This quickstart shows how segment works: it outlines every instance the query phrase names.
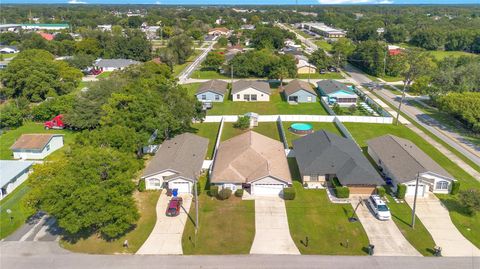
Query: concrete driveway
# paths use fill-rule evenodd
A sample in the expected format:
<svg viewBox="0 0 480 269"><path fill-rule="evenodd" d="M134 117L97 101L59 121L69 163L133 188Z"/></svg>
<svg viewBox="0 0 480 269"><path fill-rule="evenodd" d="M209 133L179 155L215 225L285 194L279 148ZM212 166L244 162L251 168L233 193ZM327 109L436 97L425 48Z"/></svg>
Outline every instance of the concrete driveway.
<svg viewBox="0 0 480 269"><path fill-rule="evenodd" d="M188 213L191 205L192 199L191 195L180 195L183 199L183 209L177 217L167 217L165 213L167 208L170 197L167 197L166 193L164 190L160 196L156 208L157 220L154 228L150 235L141 247L136 254L175 254L179 255L183 254L182 243L182 236L185 225L188 220Z"/></svg>
<svg viewBox="0 0 480 269"><path fill-rule="evenodd" d="M380 221L373 215L367 205L367 201L365 200L358 207L356 213L365 230L371 244L375 245L374 251L374 255L381 256L422 256L405 238L396 225L392 220L386 221ZM353 208L357 207L359 200L358 196L350 200Z"/></svg>
<svg viewBox="0 0 480 269"><path fill-rule="evenodd" d="M284 200L278 197L255 197L255 225L256 231L250 254L300 254L290 235L286 210Z"/></svg>
<svg viewBox="0 0 480 269"><path fill-rule="evenodd" d="M417 198L416 210L416 214L430 233L438 246L442 247L442 256L480 256L480 250L477 248L459 232L452 222L448 211L436 196L432 194L425 197L421 197ZM409 205L413 207L413 197L407 197L406 200Z"/></svg>

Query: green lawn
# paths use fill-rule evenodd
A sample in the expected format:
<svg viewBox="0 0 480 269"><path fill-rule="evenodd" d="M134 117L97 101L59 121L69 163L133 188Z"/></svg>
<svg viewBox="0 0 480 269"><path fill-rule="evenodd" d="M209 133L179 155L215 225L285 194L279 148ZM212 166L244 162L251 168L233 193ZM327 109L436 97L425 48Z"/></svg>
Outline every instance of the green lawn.
<svg viewBox="0 0 480 269"><path fill-rule="evenodd" d="M45 130L42 123L29 122L25 122L24 125L18 128L4 132L0 137L0 159L6 160L13 159L13 154L10 148L19 137L23 134L47 133L58 134L64 134L64 147L56 151L48 156L46 160L54 160L58 159L62 157L65 151L69 149L69 145L73 144L75 133L69 130Z"/></svg>
<svg viewBox="0 0 480 269"><path fill-rule="evenodd" d="M344 123L347 128L365 152L366 148L366 140L387 134L391 134L408 139L414 143L434 160L461 183L461 189L469 189L471 188L480 189L480 182L467 173L447 157L441 153L433 146L427 142L421 137L406 127L402 125L368 124L356 123ZM480 214L473 216L468 216L459 204L456 196L446 195L440 196L449 210L453 222L462 234L474 244L480 248Z"/></svg>
<svg viewBox="0 0 480 269"><path fill-rule="evenodd" d="M99 79L102 78L107 78L114 72L110 71L105 71L100 74L95 77Z"/></svg>
<svg viewBox="0 0 480 269"><path fill-rule="evenodd" d="M410 243L414 247L424 256L433 256L433 249L436 244L430 234L421 221L418 217L416 217L415 226L412 230L411 223L411 208L406 202L402 203L396 203L391 196L387 193L388 206L392 215L392 218L395 223L404 236Z"/></svg>
<svg viewBox="0 0 480 269"><path fill-rule="evenodd" d="M314 42L318 47L323 49L324 50L328 52L331 52L333 48L333 45L324 40L318 40Z"/></svg>
<svg viewBox="0 0 480 269"><path fill-rule="evenodd" d="M470 56L478 56L475 54L462 51L428 51L430 55L431 55L437 60L442 60L447 57L451 57Z"/></svg>
<svg viewBox="0 0 480 269"><path fill-rule="evenodd" d="M198 70L194 70L191 75L190 78L195 79L230 79L230 76L228 75L220 74L219 72L213 71L200 70L196 69Z"/></svg>
<svg viewBox="0 0 480 269"><path fill-rule="evenodd" d="M386 75L381 77L379 77L383 80L387 82L392 82L401 81L404 79L401 77L394 77Z"/></svg>
<svg viewBox="0 0 480 269"><path fill-rule="evenodd" d="M192 129L190 132L194 133L198 135L209 139L209 142L207 154L206 158L209 159L213 158L213 153L217 136L219 128L219 123L197 123L191 125Z"/></svg>
<svg viewBox="0 0 480 269"><path fill-rule="evenodd" d="M17 53L13 53L9 54L4 54L2 55L3 59L10 59L15 57L19 54Z"/></svg>
<svg viewBox="0 0 480 269"><path fill-rule="evenodd" d="M338 72L329 72L325 74L316 73L312 74L299 74L298 73L297 78L302 79L308 79L310 75L310 79L343 79L344 77Z"/></svg>
<svg viewBox="0 0 480 269"><path fill-rule="evenodd" d="M372 116L372 114L365 110L363 107L359 106L358 106L356 110L352 113L349 109L348 107L340 107L339 110L341 112L337 113L335 114L337 115L341 115L366 116Z"/></svg>
<svg viewBox="0 0 480 269"><path fill-rule="evenodd" d="M11 193L6 197L0 201L0 239L4 238L12 233L25 223L25 221L33 212L24 207L21 201L23 197L29 192L28 180L19 186ZM10 215L6 212L8 208L12 211ZM12 221L9 217L13 217Z"/></svg>
<svg viewBox="0 0 480 269"><path fill-rule="evenodd" d="M392 92L392 93L396 95L400 95L403 93L399 90L398 90L395 88L389 85L384 85L383 88L388 90Z"/></svg>
<svg viewBox="0 0 480 269"><path fill-rule="evenodd" d="M150 234L154 227L156 222L156 205L161 192L159 191L147 191L141 193L137 191L134 195L140 213L140 217L135 228L131 231L118 239L110 241L106 241L95 235L93 235L85 239L81 239L75 243L71 243L64 240L60 242L61 246L70 251L77 252L95 254L108 254L135 253L143 244ZM125 240L128 240L129 245L128 249L124 248L123 244Z"/></svg>
<svg viewBox="0 0 480 269"><path fill-rule="evenodd" d="M206 115L240 115L249 112L255 112L261 115L290 114L291 115L299 114L306 115L327 115L327 113L320 103L321 102L309 103L304 103L295 105L291 105L285 101L283 95L280 94L278 89L274 89L270 97L270 102L233 102L230 98L221 103L214 103L213 108L208 111Z"/></svg>
<svg viewBox="0 0 480 269"><path fill-rule="evenodd" d="M191 218L187 221L182 238L183 252L187 255L204 255L241 254L248 254L252 245L255 233L255 209L253 200L243 200L232 195L229 199L222 201L209 197L204 189L206 179L203 176L200 181L203 190L199 197L199 229L196 237L195 234L194 224L195 214L195 208L193 203L190 212Z"/></svg>
<svg viewBox="0 0 480 269"><path fill-rule="evenodd" d="M182 87L186 88L188 93L190 96L194 96L195 95L197 90L201 84L202 83L190 83L188 84L182 84Z"/></svg>
<svg viewBox="0 0 480 269"><path fill-rule="evenodd" d="M319 130L324 129L331 132L339 135L342 136L341 132L339 130L333 122L332 123L328 122L307 122L312 125L314 130ZM283 122L283 126L285 133L285 134L289 147L292 148L292 141L296 139L302 137L289 131L289 129L290 125L295 122Z"/></svg>
<svg viewBox="0 0 480 269"><path fill-rule="evenodd" d="M293 240L302 254L343 255L366 255L365 250L370 242L360 222L349 223L348 219L353 213L353 207L349 204L334 204L329 201L325 190L304 189L299 181L299 174L297 165L294 158L288 158L289 164L294 181L293 185L296 191L296 198L293 200L285 201L290 231ZM304 245L305 239L308 235L309 241L308 247Z"/></svg>
<svg viewBox="0 0 480 269"><path fill-rule="evenodd" d="M255 127L251 130L271 138L277 140L281 141L277 125L277 122L260 122L257 127ZM246 129L244 130L232 127L234 123L229 122L225 122L224 125L222 133L221 141L224 141L236 136L244 133L250 130L251 129Z"/></svg>
<svg viewBox="0 0 480 269"><path fill-rule="evenodd" d="M189 57L185 63L178 65L174 65L173 70L173 76L177 76L189 65L201 54L201 50L194 50L193 54Z"/></svg>

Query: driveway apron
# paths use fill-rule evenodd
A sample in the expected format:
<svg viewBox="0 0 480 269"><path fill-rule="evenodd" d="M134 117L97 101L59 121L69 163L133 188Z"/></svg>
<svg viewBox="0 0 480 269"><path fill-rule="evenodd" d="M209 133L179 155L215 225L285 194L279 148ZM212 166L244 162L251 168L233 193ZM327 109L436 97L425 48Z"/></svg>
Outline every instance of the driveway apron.
<svg viewBox="0 0 480 269"><path fill-rule="evenodd" d="M286 210L285 204L284 200L278 197L255 197L255 225L256 231L250 254L300 254L290 235Z"/></svg>
<svg viewBox="0 0 480 269"><path fill-rule="evenodd" d="M157 220L155 226L150 235L141 247L136 254L175 254L179 255L183 254L182 245L182 236L185 225L188 220L188 213L191 205L192 199L190 195L180 195L183 199L183 207L179 215L175 217L169 217L165 214L168 204L170 198L167 196L165 191L163 191L160 196L156 206Z"/></svg>
<svg viewBox="0 0 480 269"><path fill-rule="evenodd" d="M427 197L418 197L416 205L416 214L430 233L435 241L442 249L442 256L480 256L480 250L477 248L460 233L452 222L448 211L437 197L430 193ZM413 197L407 197L406 200L409 205L413 207Z"/></svg>
<svg viewBox="0 0 480 269"><path fill-rule="evenodd" d="M358 205L359 198L353 198L351 203L354 209L358 206L356 213L365 230L371 244L375 246L374 251L374 255L379 256L422 256L405 238L396 225L392 220L384 221L378 220L372 213L366 204L368 203L365 199L362 204Z"/></svg>

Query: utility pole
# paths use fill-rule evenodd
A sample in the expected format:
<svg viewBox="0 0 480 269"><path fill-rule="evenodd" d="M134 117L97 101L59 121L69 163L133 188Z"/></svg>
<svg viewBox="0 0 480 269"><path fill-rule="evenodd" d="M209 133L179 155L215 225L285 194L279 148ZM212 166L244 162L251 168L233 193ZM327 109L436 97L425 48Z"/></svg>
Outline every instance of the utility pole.
<svg viewBox="0 0 480 269"><path fill-rule="evenodd" d="M411 226L413 230L415 227L415 216L416 204L418 188L419 180L419 173L417 173L416 179L415 192L414 197L414 201L412 209L412 222Z"/></svg>
<svg viewBox="0 0 480 269"><path fill-rule="evenodd" d="M232 89L233 87L233 64L231 64L231 79Z"/></svg>
<svg viewBox="0 0 480 269"><path fill-rule="evenodd" d="M400 100L397 112L396 119L396 124L397 126L399 122L400 110L401 112L401 107L404 101L406 93L406 86L407 82L404 82L404 86L402 92L401 100Z"/></svg>
<svg viewBox="0 0 480 269"><path fill-rule="evenodd" d="M383 60L384 64L384 69L383 67L384 71L383 69L384 73L384 77L386 74L386 59L388 47L387 48L385 51L384 56L384 62Z"/></svg>

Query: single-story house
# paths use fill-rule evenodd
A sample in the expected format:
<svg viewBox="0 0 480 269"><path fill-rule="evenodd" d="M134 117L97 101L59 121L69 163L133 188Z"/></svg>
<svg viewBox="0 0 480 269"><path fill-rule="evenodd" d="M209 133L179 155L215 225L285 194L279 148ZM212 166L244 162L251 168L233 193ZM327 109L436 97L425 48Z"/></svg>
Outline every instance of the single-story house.
<svg viewBox="0 0 480 269"><path fill-rule="evenodd" d="M218 27L216 28L212 28L208 30L208 35L215 36L228 36L232 33L231 32L228 28L222 27Z"/></svg>
<svg viewBox="0 0 480 269"><path fill-rule="evenodd" d="M39 35L43 38L48 41L52 41L55 37L55 35L48 33L42 32L38 32Z"/></svg>
<svg viewBox="0 0 480 269"><path fill-rule="evenodd" d="M233 83L231 92L233 101L270 101L270 95L272 91L268 82L244 80L240 80Z"/></svg>
<svg viewBox="0 0 480 269"><path fill-rule="evenodd" d="M9 54L18 53L19 51L19 49L15 46L4 46L0 48L0 53L3 54Z"/></svg>
<svg viewBox="0 0 480 269"><path fill-rule="evenodd" d="M34 163L33 161L25 161L21 160L17 161L11 160L0 160L0 200L10 193L27 179L31 171L31 168Z"/></svg>
<svg viewBox="0 0 480 269"><path fill-rule="evenodd" d="M127 67L131 65L139 64L140 62L134 60L126 59L97 59L94 64L94 67L103 71L109 71L122 70Z"/></svg>
<svg viewBox="0 0 480 269"><path fill-rule="evenodd" d="M255 25L249 24L245 24L241 26L240 29L243 30L255 30Z"/></svg>
<svg viewBox="0 0 480 269"><path fill-rule="evenodd" d="M404 49L404 48L394 45L388 45L387 47L388 53L390 56L394 56L400 54Z"/></svg>
<svg viewBox="0 0 480 269"><path fill-rule="evenodd" d="M197 99L202 102L223 102L226 94L227 94L227 89L228 83L224 81L220 80L211 80L203 83L200 86L197 90L196 95Z"/></svg>
<svg viewBox="0 0 480 269"><path fill-rule="evenodd" d="M253 195L281 195L284 188L291 185L292 181L286 156L281 142L252 131L249 131L225 141L220 144L214 161L212 174L210 176L210 180L211 184L217 185L221 188L228 188L234 191L241 188L244 188Z"/></svg>
<svg viewBox="0 0 480 269"><path fill-rule="evenodd" d="M64 146L64 138L63 134L22 134L15 142L10 148L13 152L14 159L43 159L50 154L60 148Z"/></svg>
<svg viewBox="0 0 480 269"><path fill-rule="evenodd" d="M315 65L309 63L308 61L301 59L300 61L299 59L296 65L297 69L297 74L313 74L317 72L317 69Z"/></svg>
<svg viewBox="0 0 480 269"><path fill-rule="evenodd" d="M452 182L456 180L453 177L412 142L406 139L400 138L396 136L388 134L367 141L369 155L376 163L386 178L390 179L396 191L398 184L403 184L407 186L406 196L413 196L415 193L417 174L419 178L419 182L417 196L424 196L429 192L446 194L451 191Z"/></svg>
<svg viewBox="0 0 480 269"><path fill-rule="evenodd" d="M293 148L298 165L302 181L305 187L310 188L323 188L327 186L328 182L336 178L342 186L347 186L350 190L350 194L371 194L375 192L377 186L381 186L384 182L381 177L363 154L354 141L337 135L325 130L320 130L300 138L293 141Z"/></svg>
<svg viewBox="0 0 480 269"><path fill-rule="evenodd" d="M288 85L283 88L283 92L287 101L290 102L297 103L316 102L317 93L309 83L304 81L298 80L294 80L290 82L289 81Z"/></svg>
<svg viewBox="0 0 480 269"><path fill-rule="evenodd" d="M207 150L209 140L205 138L189 133L183 133L163 142L145 169L141 178L145 180L146 189L150 190L167 189L178 189L178 193L191 193L195 182L200 174Z"/></svg>
<svg viewBox="0 0 480 269"><path fill-rule="evenodd" d="M338 105L348 107L356 104L358 99L358 95L348 86L338 81L329 79L330 80L324 80L317 82L318 89L322 96L326 98L328 103L331 104L337 103Z"/></svg>

